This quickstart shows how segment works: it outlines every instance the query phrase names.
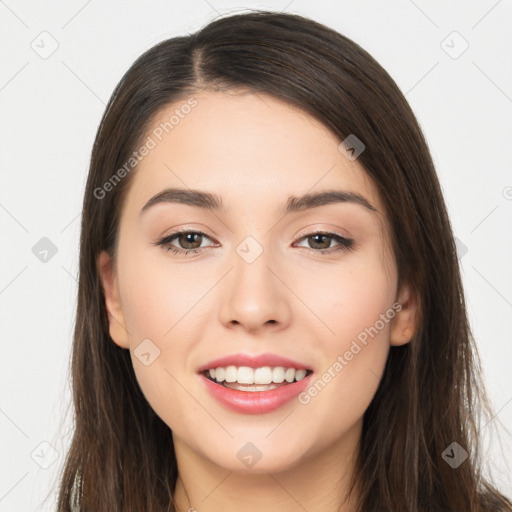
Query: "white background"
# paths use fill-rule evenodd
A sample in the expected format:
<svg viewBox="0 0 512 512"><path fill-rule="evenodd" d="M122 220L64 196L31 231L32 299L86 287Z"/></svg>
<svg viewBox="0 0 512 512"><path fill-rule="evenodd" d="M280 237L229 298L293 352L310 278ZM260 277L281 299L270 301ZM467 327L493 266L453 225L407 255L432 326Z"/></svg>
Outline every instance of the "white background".
<svg viewBox="0 0 512 512"><path fill-rule="evenodd" d="M482 359L488 390L498 419L512 431L512 171L512 30L512 5L509 0L461 1L327 1L231 2L220 0L124 2L90 0L51 2L0 0L0 174L0 224L1 228L0 275L0 334L2 353L0 360L0 512L53 510L59 472L70 438L70 421L63 416L70 399L68 368L75 308L80 212L92 143L106 103L119 79L139 55L161 40L197 30L215 17L246 8L266 8L305 15L332 27L355 41L372 54L396 81L410 103L426 135L440 178L456 236L468 250L460 257L470 319ZM502 430L502 444L494 436L487 444L501 491L512 497L511 459L511 437ZM58 252L45 264L35 257L31 248L44 236L56 245ZM49 48L53 37L59 46L49 58L42 59L31 46ZM457 31L470 45L457 59L452 56L464 47L453 31ZM483 429L486 438L497 420Z"/></svg>

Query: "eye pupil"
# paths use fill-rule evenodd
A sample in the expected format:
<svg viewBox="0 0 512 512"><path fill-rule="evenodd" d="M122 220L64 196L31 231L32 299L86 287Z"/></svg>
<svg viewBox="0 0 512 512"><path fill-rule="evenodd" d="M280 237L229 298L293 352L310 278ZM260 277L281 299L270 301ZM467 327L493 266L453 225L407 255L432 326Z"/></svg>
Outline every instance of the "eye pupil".
<svg viewBox="0 0 512 512"><path fill-rule="evenodd" d="M322 238L327 239L327 243L321 243L323 242L317 243L316 239L315 242L311 245L313 245L313 248L325 249L329 248L330 244L330 239L329 235L323 234L316 234L312 236L311 235L310 239L315 239ZM315 247L314 248L315 244L320 245L320 247Z"/></svg>
<svg viewBox="0 0 512 512"><path fill-rule="evenodd" d="M180 244L181 245L185 248L192 249L199 248L201 245L201 237L203 236L198 233L184 233L186 234L182 234L179 238ZM190 243L194 244L194 241L192 240L187 239L187 237L192 237L190 238L199 237L199 244L195 246L193 247L186 247L186 243ZM197 240L196 239L196 244L197 244Z"/></svg>

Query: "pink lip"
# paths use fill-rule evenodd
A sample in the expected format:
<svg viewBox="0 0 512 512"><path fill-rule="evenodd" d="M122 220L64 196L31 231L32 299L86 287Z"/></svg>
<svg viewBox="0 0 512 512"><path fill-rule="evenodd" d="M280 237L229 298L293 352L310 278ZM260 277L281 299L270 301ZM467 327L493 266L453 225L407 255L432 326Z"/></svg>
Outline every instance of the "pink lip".
<svg viewBox="0 0 512 512"><path fill-rule="evenodd" d="M258 368L267 366L274 367L280 367L300 369L311 369L310 367L294 360L269 353L266 353L258 355L251 355L240 353L226 356L209 362L198 368L198 374L206 370L233 365L238 367L243 366L254 368Z"/></svg>
<svg viewBox="0 0 512 512"><path fill-rule="evenodd" d="M210 380L203 374L199 375L206 387L213 397L224 406L236 412L248 414L264 414L275 410L283 406L291 401L309 385L313 373L300 380L268 391L255 392L243 391L231 389ZM295 367L293 364L288 367Z"/></svg>

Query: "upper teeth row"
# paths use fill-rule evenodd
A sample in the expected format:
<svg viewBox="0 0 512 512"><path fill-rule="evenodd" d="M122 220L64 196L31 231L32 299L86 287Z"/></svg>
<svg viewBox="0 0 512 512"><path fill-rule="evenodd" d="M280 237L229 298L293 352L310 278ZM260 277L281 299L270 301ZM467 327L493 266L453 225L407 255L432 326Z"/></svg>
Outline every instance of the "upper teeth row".
<svg viewBox="0 0 512 512"><path fill-rule="evenodd" d="M263 367L254 369L249 367L226 366L208 370L210 377L218 382L237 382L241 384L260 384L281 383L286 381L290 383L295 380L299 381L306 376L306 369L299 369L279 367Z"/></svg>

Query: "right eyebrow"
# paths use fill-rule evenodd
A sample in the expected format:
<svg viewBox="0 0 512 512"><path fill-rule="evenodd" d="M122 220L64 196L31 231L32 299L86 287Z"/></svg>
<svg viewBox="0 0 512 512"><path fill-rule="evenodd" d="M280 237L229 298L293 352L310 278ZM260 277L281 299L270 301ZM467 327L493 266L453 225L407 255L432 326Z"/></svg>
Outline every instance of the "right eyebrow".
<svg viewBox="0 0 512 512"><path fill-rule="evenodd" d="M162 203L175 203L184 204L214 211L225 211L225 206L221 198L217 195L202 191L190 189L167 188L149 199L145 205L144 205L139 214L142 214L154 205Z"/></svg>

